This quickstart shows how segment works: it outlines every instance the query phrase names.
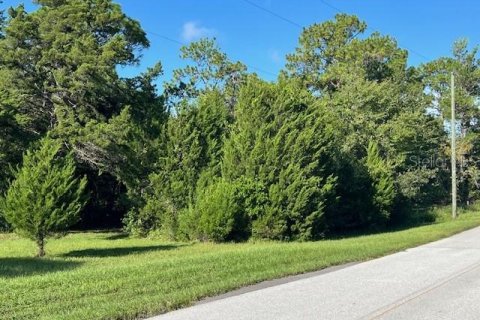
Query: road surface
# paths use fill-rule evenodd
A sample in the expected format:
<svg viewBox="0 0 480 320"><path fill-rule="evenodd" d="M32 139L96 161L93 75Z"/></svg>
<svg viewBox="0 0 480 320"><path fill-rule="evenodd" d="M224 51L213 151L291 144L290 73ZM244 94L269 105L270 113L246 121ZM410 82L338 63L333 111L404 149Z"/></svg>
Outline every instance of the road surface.
<svg viewBox="0 0 480 320"><path fill-rule="evenodd" d="M295 320L300 319L433 319L480 320L480 228L475 228L452 237L377 259L318 274L281 284L255 290L259 286L245 289L243 293L222 297L152 318L156 320L239 320L272 319L276 320L289 319Z"/></svg>

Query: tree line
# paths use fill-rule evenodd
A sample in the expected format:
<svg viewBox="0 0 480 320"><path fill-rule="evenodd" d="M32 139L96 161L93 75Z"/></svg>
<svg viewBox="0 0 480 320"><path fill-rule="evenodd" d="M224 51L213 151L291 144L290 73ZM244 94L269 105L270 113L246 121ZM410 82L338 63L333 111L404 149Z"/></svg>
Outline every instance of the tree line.
<svg viewBox="0 0 480 320"><path fill-rule="evenodd" d="M164 79L160 62L138 76L126 78L117 73L120 67L137 65L150 42L140 24L123 13L120 6L109 0L37 0L38 8L30 13L21 5L3 12L0 22L0 195L0 228L26 233L38 243L49 234L69 228L95 228L122 227L131 234L144 236L153 234L176 240L240 241L252 238L284 240L312 240L339 233L380 229L429 219L426 208L448 202L450 186L448 160L450 153L446 123L449 119L449 75L453 70L457 78L456 96L459 169L459 194L461 203L466 204L478 197L480 171L476 161L479 150L479 128L480 64L476 47L471 48L465 39L454 43L452 55L416 66L407 65L408 51L399 47L394 37L378 33L366 34L367 24L354 15L338 14L334 19L305 27L301 33L296 49L286 57L287 63L275 81L264 81L241 62L230 60L213 39L200 39L181 48L180 55L187 65L175 70L171 79ZM161 89L154 84L163 79Z"/></svg>

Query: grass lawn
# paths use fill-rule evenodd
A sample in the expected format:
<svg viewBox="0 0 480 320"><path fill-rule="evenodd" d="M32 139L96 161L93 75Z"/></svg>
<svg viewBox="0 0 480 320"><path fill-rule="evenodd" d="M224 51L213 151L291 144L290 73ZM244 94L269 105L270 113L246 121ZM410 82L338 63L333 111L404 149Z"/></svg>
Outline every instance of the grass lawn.
<svg viewBox="0 0 480 320"><path fill-rule="evenodd" d="M444 217L434 224L401 231L335 240L299 243L262 242L239 244L190 244L168 243L150 239L130 239L118 233L73 233L64 238L50 240L47 244L47 257L43 259L33 258L35 247L33 243L10 234L0 234L0 319L133 319L161 313L190 304L198 299L264 280L319 269L346 262L366 260L425 243L480 225L480 213L463 213L455 222Z"/></svg>

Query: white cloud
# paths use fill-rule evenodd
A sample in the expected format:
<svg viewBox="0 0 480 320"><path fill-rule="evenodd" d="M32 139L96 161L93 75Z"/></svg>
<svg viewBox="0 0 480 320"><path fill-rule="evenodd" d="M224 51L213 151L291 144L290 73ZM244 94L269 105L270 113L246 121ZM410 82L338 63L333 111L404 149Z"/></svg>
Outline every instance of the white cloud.
<svg viewBox="0 0 480 320"><path fill-rule="evenodd" d="M270 50L270 52L269 54L271 59L274 63L279 64L282 62L283 62L283 58L279 52L278 50Z"/></svg>
<svg viewBox="0 0 480 320"><path fill-rule="evenodd" d="M217 30L208 28L202 26L196 22L192 21L188 21L190 22L187 22L183 25L182 30L181 36L184 41L189 42L200 39L200 38L205 37L211 37L215 35Z"/></svg>

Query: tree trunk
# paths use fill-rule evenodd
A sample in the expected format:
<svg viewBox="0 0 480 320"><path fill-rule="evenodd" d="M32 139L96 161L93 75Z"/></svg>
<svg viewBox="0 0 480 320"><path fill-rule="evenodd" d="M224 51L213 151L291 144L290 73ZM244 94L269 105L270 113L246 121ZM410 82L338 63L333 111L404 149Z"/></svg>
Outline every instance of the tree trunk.
<svg viewBox="0 0 480 320"><path fill-rule="evenodd" d="M37 255L39 257L43 257L45 255L44 244L44 238L42 237L38 239L37 240L37 244L38 248Z"/></svg>

